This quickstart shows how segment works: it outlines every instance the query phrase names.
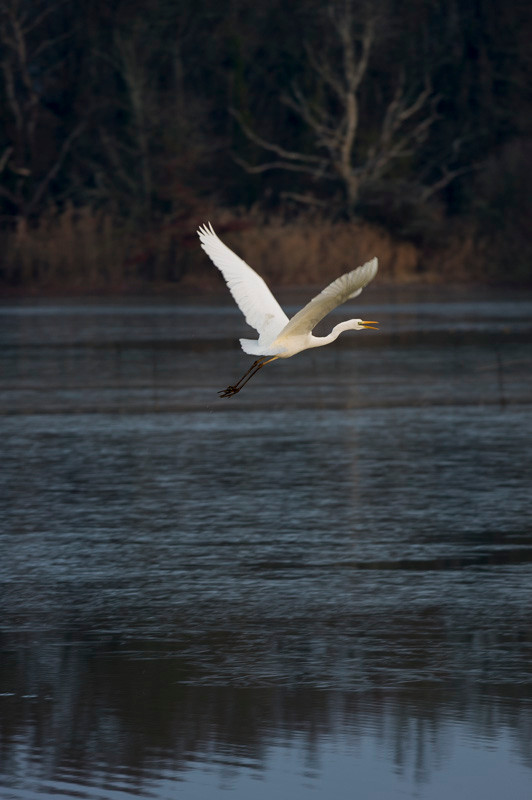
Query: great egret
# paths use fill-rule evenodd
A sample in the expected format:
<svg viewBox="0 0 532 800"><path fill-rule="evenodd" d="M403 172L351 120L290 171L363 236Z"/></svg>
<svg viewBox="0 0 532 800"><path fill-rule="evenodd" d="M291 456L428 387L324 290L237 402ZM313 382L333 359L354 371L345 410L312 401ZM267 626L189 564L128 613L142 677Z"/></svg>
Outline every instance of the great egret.
<svg viewBox="0 0 532 800"><path fill-rule="evenodd" d="M376 276L379 261L376 257L359 267L339 277L324 289L289 320L261 277L220 240L210 224L201 226L198 230L201 246L222 274L236 302L243 313L247 323L259 333L259 340L239 339L244 353L260 356L236 384L219 392L220 397L228 397L238 393L249 380L264 366L279 358L289 358L306 349L323 346L333 342L344 330L359 330L372 327L378 322L353 319L337 324L328 336L318 338L311 333L319 321L340 304L359 295L364 287Z"/></svg>

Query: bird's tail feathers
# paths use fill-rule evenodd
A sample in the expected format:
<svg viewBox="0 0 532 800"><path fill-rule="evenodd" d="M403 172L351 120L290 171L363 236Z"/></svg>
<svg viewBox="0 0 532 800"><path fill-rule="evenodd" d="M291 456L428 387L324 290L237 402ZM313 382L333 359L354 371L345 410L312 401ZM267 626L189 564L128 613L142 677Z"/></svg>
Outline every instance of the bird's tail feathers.
<svg viewBox="0 0 532 800"><path fill-rule="evenodd" d="M269 350L267 345L261 345L259 340L254 340L242 338L241 337L240 342L243 351L248 354L253 355L277 355L280 351L277 349Z"/></svg>

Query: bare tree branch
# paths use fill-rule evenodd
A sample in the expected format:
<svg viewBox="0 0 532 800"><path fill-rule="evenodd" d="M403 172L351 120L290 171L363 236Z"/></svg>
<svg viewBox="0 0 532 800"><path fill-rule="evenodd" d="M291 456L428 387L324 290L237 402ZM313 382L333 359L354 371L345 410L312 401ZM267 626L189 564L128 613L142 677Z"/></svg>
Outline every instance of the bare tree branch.
<svg viewBox="0 0 532 800"><path fill-rule="evenodd" d="M339 147L341 139L341 132L329 113L324 109L315 108L311 106L302 93L298 86L295 83L292 88L293 96L285 95L282 99L284 103L298 114L316 134L318 146L322 146L331 151Z"/></svg>
<svg viewBox="0 0 532 800"><path fill-rule="evenodd" d="M56 177L73 142L81 133L85 126L85 121L82 121L71 131L64 141L60 151L55 161L35 191L31 200L26 208L26 214L30 214L39 203L50 182Z"/></svg>
<svg viewBox="0 0 532 800"><path fill-rule="evenodd" d="M310 162L318 164L322 163L323 159L317 156L307 155L288 150L275 143L267 141L254 132L244 121L241 114L236 109L229 109L230 113L235 117L243 131L249 139L263 148L272 152L289 161L299 161Z"/></svg>
<svg viewBox="0 0 532 800"><path fill-rule="evenodd" d="M6 166L13 151L13 147L14 146L10 145L5 148L3 153L0 159L0 174L2 173Z"/></svg>
<svg viewBox="0 0 532 800"><path fill-rule="evenodd" d="M231 153L233 160L251 174L259 174L270 170L277 169L306 173L315 177L317 173L316 167L299 163L295 163L279 160L257 165L253 165L238 156L234 153ZM329 177L325 171L319 175L324 178Z"/></svg>
<svg viewBox="0 0 532 800"><path fill-rule="evenodd" d="M6 188L0 185L0 194L8 199L14 206L18 206L19 202L19 198L16 195Z"/></svg>
<svg viewBox="0 0 532 800"><path fill-rule="evenodd" d="M57 0L53 3L47 3L41 12L32 16L30 14L18 16L19 21L22 34L25 36L34 29L38 27L50 14L54 13L59 6L64 4L67 0ZM28 17L32 20L29 23L25 24ZM19 6L19 5L16 1L14 5Z"/></svg>
<svg viewBox="0 0 532 800"><path fill-rule="evenodd" d="M392 100L387 109L378 141L368 150L367 173L374 180L380 179L393 161L413 155L418 147L426 138L430 129L439 116L436 110L438 96L431 96L431 89L427 80L425 87L412 102L408 102L404 95L404 75L399 82ZM405 127L404 123L421 110L430 100L430 108L422 119L412 127Z"/></svg>
<svg viewBox="0 0 532 800"><path fill-rule="evenodd" d="M7 97L15 123L17 130L21 131L23 127L23 114L17 96L15 88L14 70L11 63L5 58L2 63L2 69L4 76L4 83Z"/></svg>
<svg viewBox="0 0 532 800"><path fill-rule="evenodd" d="M310 45L307 41L304 46L309 61L315 72L321 79L321 80L331 88L339 99L342 100L345 94L345 89L341 81L334 71L329 63L322 58L318 58Z"/></svg>
<svg viewBox="0 0 532 800"><path fill-rule="evenodd" d="M64 33L52 38L46 40L41 43L32 53L32 58L36 58L49 48L57 46L58 43L72 37L72 32L68 31Z"/></svg>
<svg viewBox="0 0 532 800"><path fill-rule="evenodd" d="M307 194L303 194L295 192L283 191L280 196L284 199L293 200L293 201L307 205L322 207L326 207L330 204L326 201L323 201L311 195Z"/></svg>
<svg viewBox="0 0 532 800"><path fill-rule="evenodd" d="M442 174L441 178L423 189L420 195L420 202L426 202L431 197L445 188L458 177L462 175L479 169L485 165L478 163L453 169L450 169L446 166L442 166L441 169Z"/></svg>

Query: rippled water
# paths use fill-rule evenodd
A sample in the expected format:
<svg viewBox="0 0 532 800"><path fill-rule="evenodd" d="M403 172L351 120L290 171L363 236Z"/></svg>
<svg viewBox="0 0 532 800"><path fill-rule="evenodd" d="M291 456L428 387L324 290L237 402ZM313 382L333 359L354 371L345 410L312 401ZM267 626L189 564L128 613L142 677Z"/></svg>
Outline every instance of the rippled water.
<svg viewBox="0 0 532 800"><path fill-rule="evenodd" d="M491 798L529 798L532 787L532 516L530 498L532 467L532 295L451 293L437 299L427 290L417 295L367 293L362 316L381 320L381 331L344 334L335 345L266 367L237 397L219 401L215 392L243 374L250 361L236 346L246 326L232 305L182 304L165 301L13 302L0 306L0 797L12 798L225 797L352 797L356 788L362 797ZM344 307L329 323L353 315Z"/></svg>

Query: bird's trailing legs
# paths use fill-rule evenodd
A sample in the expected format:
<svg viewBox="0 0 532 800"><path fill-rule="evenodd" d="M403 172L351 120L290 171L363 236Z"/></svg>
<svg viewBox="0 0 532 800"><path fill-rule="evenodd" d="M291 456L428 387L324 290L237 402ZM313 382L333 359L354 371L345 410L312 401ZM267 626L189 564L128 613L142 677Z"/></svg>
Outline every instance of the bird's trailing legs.
<svg viewBox="0 0 532 800"><path fill-rule="evenodd" d="M229 397L239 392L248 381L265 365L280 357L278 355L271 358L264 356L255 361L250 368L239 380L235 385L229 386L224 390L219 391L218 393L221 398Z"/></svg>

